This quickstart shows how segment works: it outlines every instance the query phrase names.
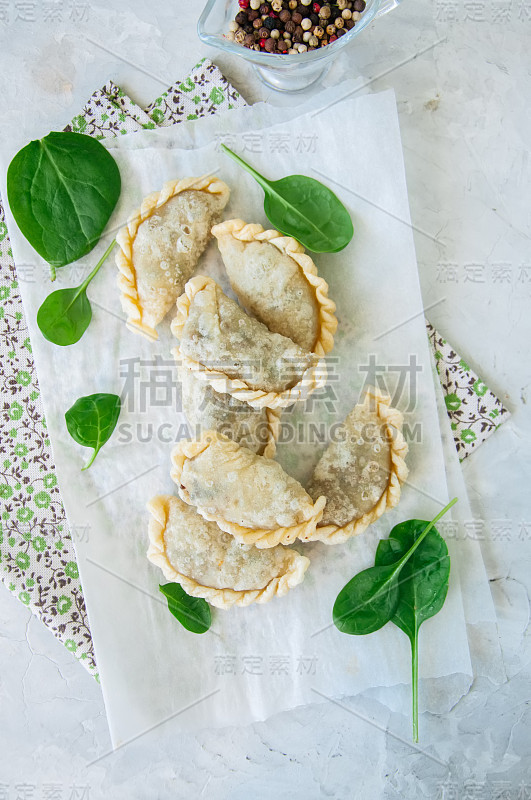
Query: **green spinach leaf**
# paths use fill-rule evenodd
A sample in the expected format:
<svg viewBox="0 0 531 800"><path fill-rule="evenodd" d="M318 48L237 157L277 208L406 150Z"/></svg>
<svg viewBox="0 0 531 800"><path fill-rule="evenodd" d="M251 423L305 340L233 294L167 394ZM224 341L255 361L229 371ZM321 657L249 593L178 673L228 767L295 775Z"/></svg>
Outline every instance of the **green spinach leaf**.
<svg viewBox="0 0 531 800"><path fill-rule="evenodd" d="M355 575L345 586L338 595L333 608L333 620L335 625L341 632L356 635L362 635L374 632L379 629L388 622L394 612L398 601L398 582L396 578L397 571L394 565L390 567L371 567Z"/></svg>
<svg viewBox="0 0 531 800"><path fill-rule="evenodd" d="M55 268L64 266L90 252L97 243L116 205L121 190L121 181L118 167L114 159L101 143L87 135L68 132L52 132L42 139L31 142L16 154L9 166L7 176L7 194L12 213L22 233L31 245L52 266L52 280L55 276Z"/></svg>
<svg viewBox="0 0 531 800"><path fill-rule="evenodd" d="M436 529L432 528L402 570L399 588L398 602L391 620L396 625L408 636L411 645L412 663L412 699L413 739L418 742L418 634L421 624L438 613L443 606L447 595L450 570L450 560L446 544ZM380 566L391 565L400 559L420 537L428 524L427 520L409 520L398 525L393 528L388 539L380 542L376 552L375 563Z"/></svg>
<svg viewBox="0 0 531 800"><path fill-rule="evenodd" d="M163 585L159 585L159 589L163 595L167 598L169 610L185 629L193 633L200 634L207 632L211 625L211 610L209 604L203 598L196 598L189 596L179 584L175 583L170 583Z"/></svg>
<svg viewBox="0 0 531 800"><path fill-rule="evenodd" d="M76 442L86 447L94 447L94 452L88 463L81 469L85 470L90 467L99 451L110 437L117 423L121 409L121 401L119 396L114 394L99 393L88 396L80 397L65 414L66 425L69 433Z"/></svg>
<svg viewBox="0 0 531 800"><path fill-rule="evenodd" d="M436 614L442 608L447 594L450 562L446 545L434 526L457 501L454 497L431 522L413 519L403 522L393 528L388 539L380 542L376 552L375 565L354 576L339 593L333 608L333 623L342 632L355 635L372 633L391 621L407 634L410 640L412 656L413 739L418 742L418 633L421 623Z"/></svg>
<svg viewBox="0 0 531 800"><path fill-rule="evenodd" d="M57 345L66 346L74 344L82 337L92 318L92 309L86 294L86 290L116 243L114 239L96 266L82 284L78 287L58 290L48 295L40 307L37 316L37 323L42 333L46 339Z"/></svg>
<svg viewBox="0 0 531 800"><path fill-rule="evenodd" d="M351 218L347 210L336 195L327 187L315 179L302 175L291 175L276 181L270 181L255 170L227 147L222 144L222 149L241 166L254 177L265 192L264 211L270 222L281 232L296 239L307 249L313 252L337 252L345 248L351 240L354 232Z"/></svg>
<svg viewBox="0 0 531 800"><path fill-rule="evenodd" d="M356 635L362 635L374 632L385 625L394 614L399 598L399 577L402 570L433 526L457 500L453 500L438 514L432 522L426 523L419 537L412 542L409 548L390 564L378 564L355 575L343 588L336 599L333 609L333 622L341 632Z"/></svg>

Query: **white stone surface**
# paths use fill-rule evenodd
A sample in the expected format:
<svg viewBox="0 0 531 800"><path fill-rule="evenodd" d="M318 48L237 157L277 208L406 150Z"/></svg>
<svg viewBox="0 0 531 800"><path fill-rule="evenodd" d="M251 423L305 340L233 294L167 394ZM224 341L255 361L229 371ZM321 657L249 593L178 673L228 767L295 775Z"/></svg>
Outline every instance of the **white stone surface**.
<svg viewBox="0 0 531 800"><path fill-rule="evenodd" d="M392 87L397 95L423 296L431 320L510 407L514 417L463 464L474 517L485 521L483 549L499 620L500 634L508 680L499 688L482 678L447 715L421 718L423 754L415 751L409 743L409 722L372 701L306 707L247 728L205 731L195 737L177 735L169 722L111 755L100 688L32 615L5 590L0 590L0 797L43 798L67 798L133 797L298 800L304 798L458 798L531 797L531 747L529 599L531 586L531 506L529 501L531 426L527 405L531 394L529 284L518 280L520 265L530 264L529 183L531 4L529 0L465 3L459 6L449 0L405 0L400 8L374 25L339 57L327 79L336 84L345 76L359 75L366 92ZM180 0L161 7L136 0L89 5L76 1L77 14L84 5L84 21L70 22L73 4L59 1L64 24L21 21L0 24L0 73L2 77L1 140L16 138L20 143L66 123L95 89L110 77L139 102L145 104L205 55L212 57L249 100L266 99L278 104L287 102L264 89L244 63L207 51L194 35L199 6ZM484 265L485 283L465 282L466 264ZM349 130L337 159L347 159L350 147L364 147ZM458 265L458 282L442 282L443 263ZM509 265L511 283L495 282L492 267ZM484 16L478 21L447 22L455 8L459 16ZM510 521L510 538L500 538L500 521ZM407 63L403 62L443 38L435 47ZM51 3L35 4L37 18ZM12 1L11 13L30 4Z"/></svg>

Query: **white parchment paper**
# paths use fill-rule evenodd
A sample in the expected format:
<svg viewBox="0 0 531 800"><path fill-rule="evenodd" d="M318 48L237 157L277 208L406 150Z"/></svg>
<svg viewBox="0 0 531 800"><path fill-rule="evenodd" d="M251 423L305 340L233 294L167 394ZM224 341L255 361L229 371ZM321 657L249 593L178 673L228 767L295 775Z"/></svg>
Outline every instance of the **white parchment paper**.
<svg viewBox="0 0 531 800"><path fill-rule="evenodd" d="M381 698L408 714L409 694L395 689L410 684L410 663L408 638L391 625L367 637L348 637L331 625L331 609L337 593L354 572L372 564L377 541L397 522L412 517L430 519L449 498L410 221L399 129L393 93L385 93L345 100L321 112L297 116L283 109L249 109L165 131L124 137L107 143L121 170L123 191L107 235L90 257L60 272L54 289L79 283L141 199L171 178L214 171L233 188L226 214L266 224L262 190L218 148L220 137L272 179L299 172L326 180L350 210L355 224L355 238L343 252L314 258L338 307L339 329L330 364L330 389L303 409L287 413L287 437L278 447L278 459L294 477L306 481L325 444L309 439L310 424L327 425L340 421L356 403L365 382L386 386L405 415L410 441L410 477L399 506L360 537L336 548L317 543L304 547L312 562L303 586L266 605L215 612L212 631L199 637L182 629L167 610L157 588L164 576L147 561L147 500L156 493L174 491L169 472L171 445L185 434L175 370L171 362L169 321L154 344L127 331L118 300L115 264L108 263L88 289L94 312L91 326L79 343L64 349L45 342L35 323L37 308L52 289L45 266L9 220L16 265L38 264L37 280L21 284L62 494L70 524L77 533L77 552L113 742L116 746L175 716L183 728L245 724L295 706L377 689ZM468 687L472 675L458 570L453 569L447 602L439 615L422 626L421 707L436 712L452 706ZM67 435L63 414L78 397L100 391L123 395L123 410L117 430L87 473L79 470L89 455ZM227 287L217 249L212 242L197 271L212 275Z"/></svg>

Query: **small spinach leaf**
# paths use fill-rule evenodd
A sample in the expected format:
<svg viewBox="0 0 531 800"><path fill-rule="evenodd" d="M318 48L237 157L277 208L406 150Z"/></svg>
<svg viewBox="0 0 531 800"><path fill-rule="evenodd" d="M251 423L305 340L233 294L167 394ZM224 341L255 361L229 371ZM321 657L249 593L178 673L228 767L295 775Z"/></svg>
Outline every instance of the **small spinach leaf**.
<svg viewBox="0 0 531 800"><path fill-rule="evenodd" d="M175 583L170 583L163 585L159 585L159 589L163 595L167 598L169 610L185 629L193 633L200 634L207 632L211 625L211 610L209 604L203 598L196 598L189 596L179 584Z"/></svg>
<svg viewBox="0 0 531 800"><path fill-rule="evenodd" d="M90 323L92 316L92 310L85 292L81 287L58 290L48 295L40 307L37 316L37 324L46 339L57 345L66 346L76 343L81 337Z"/></svg>
<svg viewBox="0 0 531 800"><path fill-rule="evenodd" d="M52 277L55 277L55 268L64 266L90 252L97 243L116 205L121 190L121 181L118 167L114 159L101 143L87 135L69 132L52 132L42 139L31 142L18 152L9 165L7 176L7 194L12 213L23 235L34 248L52 266Z"/></svg>
<svg viewBox="0 0 531 800"><path fill-rule="evenodd" d="M81 445L94 448L94 452L88 463L81 469L85 470L90 467L99 451L110 437L117 423L121 409L121 401L119 396L114 394L99 393L79 398L65 414L65 418L68 431L74 440Z"/></svg>
<svg viewBox="0 0 531 800"><path fill-rule="evenodd" d="M311 252L337 252L345 248L351 240L354 232L351 218L347 210L336 195L327 187L315 179L302 175L291 175L276 181L270 181L255 170L227 147L222 144L222 149L241 166L254 177L265 192L264 211L270 222L282 233L293 237Z"/></svg>
<svg viewBox="0 0 531 800"><path fill-rule="evenodd" d="M99 270L115 244L114 239L100 260L84 282L78 287L58 290L48 295L40 307L37 316L37 323L42 333L46 339L57 345L66 346L76 343L82 336L90 323L92 316L92 309L86 294L86 289Z"/></svg>
<svg viewBox="0 0 531 800"><path fill-rule="evenodd" d="M412 699L413 739L418 742L418 634L421 624L438 613L443 606L447 595L450 570L450 560L446 544L436 529L432 528L419 547L404 567L401 574L398 602L391 620L396 625L408 636L411 645L412 663ZM379 565L390 565L399 560L402 556L422 534L428 522L420 520L410 520L393 527L388 540L381 540L376 551L375 563Z"/></svg>
<svg viewBox="0 0 531 800"><path fill-rule="evenodd" d="M345 586L338 595L333 608L333 620L335 625L341 632L356 635L362 635L374 632L379 629L388 622L395 610L398 600L398 589L395 566L387 566L369 568L355 575Z"/></svg>

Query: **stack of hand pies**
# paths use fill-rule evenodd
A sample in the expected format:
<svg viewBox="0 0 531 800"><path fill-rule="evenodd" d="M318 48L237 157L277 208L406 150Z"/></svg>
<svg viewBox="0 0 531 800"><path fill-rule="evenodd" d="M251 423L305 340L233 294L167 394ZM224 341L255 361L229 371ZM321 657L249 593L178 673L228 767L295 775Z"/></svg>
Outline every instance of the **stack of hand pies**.
<svg viewBox="0 0 531 800"><path fill-rule="evenodd" d="M371 388L360 405L355 406L320 459L306 489L274 460L282 409L302 401L327 382L324 357L332 348L337 322L326 282L318 276L315 264L297 241L260 225L235 219L219 222L230 195L227 185L215 177L200 177L168 182L161 191L148 196L119 234L117 261L122 304L130 329L156 340L156 326L172 311L171 330L179 344L173 349L182 386L183 408L197 438L179 443L171 454L171 475L179 495L159 495L149 502L150 519L148 558L161 569L166 579L180 584L186 592L221 608L267 601L302 582L310 560L290 546L297 540L338 544L361 532L400 500L400 487L407 475L401 413L390 407L390 398ZM237 302L227 296L213 279L199 274L191 278L212 234L216 239Z"/></svg>

